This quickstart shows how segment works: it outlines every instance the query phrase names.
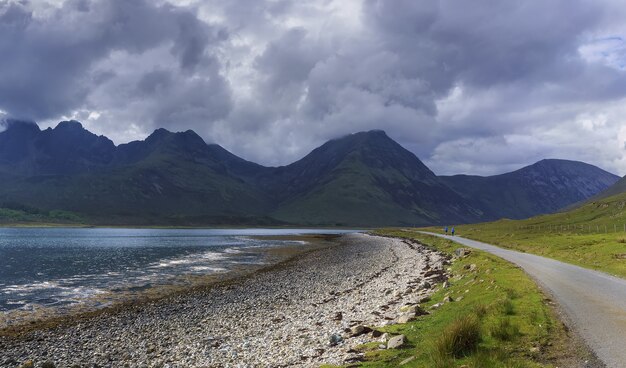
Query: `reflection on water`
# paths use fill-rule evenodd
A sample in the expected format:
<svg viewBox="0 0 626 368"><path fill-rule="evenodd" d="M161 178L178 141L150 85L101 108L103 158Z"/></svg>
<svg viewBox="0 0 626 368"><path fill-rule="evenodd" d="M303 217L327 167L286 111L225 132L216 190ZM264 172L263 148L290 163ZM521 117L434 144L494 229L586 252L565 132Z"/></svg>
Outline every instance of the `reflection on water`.
<svg viewBox="0 0 626 368"><path fill-rule="evenodd" d="M254 239L249 236L264 235L283 235L344 233L350 231L325 230L271 229L96 229L52 228L0 228L0 312L15 310L30 310L40 307L51 307L72 305L101 294L136 290L158 285L170 285L185 280L182 276L197 275L208 275L225 272L239 266L264 264L265 253L257 251L261 248L303 243L299 241Z"/></svg>

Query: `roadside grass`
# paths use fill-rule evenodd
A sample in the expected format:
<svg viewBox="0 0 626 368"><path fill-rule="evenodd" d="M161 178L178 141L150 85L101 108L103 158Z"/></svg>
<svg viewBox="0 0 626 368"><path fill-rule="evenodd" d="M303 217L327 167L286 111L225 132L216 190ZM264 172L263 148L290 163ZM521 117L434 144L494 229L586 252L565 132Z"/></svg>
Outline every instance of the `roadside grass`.
<svg viewBox="0 0 626 368"><path fill-rule="evenodd" d="M523 220L503 220L487 223L463 225L456 226L457 235L507 248L548 257L584 267L609 273L621 277L626 277L626 193L616 195L590 202L568 211L535 217ZM443 233L441 228L430 227L425 229L432 232Z"/></svg>
<svg viewBox="0 0 626 368"><path fill-rule="evenodd" d="M561 359L571 354L566 329L546 303L546 299L535 284L523 271L512 264L487 253L472 249L470 254L451 263L447 289L439 284L431 300L422 306L431 313L406 324L393 325L380 329L391 334L405 334L408 342L403 349L380 350L377 343L369 343L360 348L366 352L366 361L361 363L361 367L458 367L465 366L469 368L512 367L551 367ZM384 229L377 231L377 235L392 236L413 239L450 255L461 246L448 240L418 233L414 231ZM442 301L446 296L450 296L453 301L431 310L431 306Z"/></svg>
<svg viewBox="0 0 626 368"><path fill-rule="evenodd" d="M556 226L541 222L540 218L516 221L508 220L503 220L491 223L464 225L456 226L456 234L467 238L484 242L505 248L535 254L611 274L620 277L626 277L626 232L588 233L588 230L574 229L574 225L568 230L556 230L550 231L548 226ZM444 233L440 228L430 227L422 230L439 233Z"/></svg>

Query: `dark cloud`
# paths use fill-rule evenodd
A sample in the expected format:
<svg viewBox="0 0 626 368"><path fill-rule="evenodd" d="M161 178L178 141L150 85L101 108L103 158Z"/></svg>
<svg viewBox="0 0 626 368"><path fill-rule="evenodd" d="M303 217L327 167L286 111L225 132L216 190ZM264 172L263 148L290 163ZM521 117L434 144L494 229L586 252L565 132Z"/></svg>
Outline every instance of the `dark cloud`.
<svg viewBox="0 0 626 368"><path fill-rule="evenodd" d="M0 0L0 54L9 56L0 58L0 109L14 115L53 122L64 116L84 120L87 127L120 142L141 137L160 125L174 130L196 129L208 141L217 141L243 157L268 164L284 164L297 159L327 139L360 130L382 129L421 157L438 173L474 172L493 173L512 169L546 157L581 159L621 173L626 172L626 156L624 152L626 103L626 27L621 23L626 11L618 0L573 0L508 2L479 0L467 4L448 0L358 0L350 1L328 0L159 0L68 0L59 5Z"/></svg>
<svg viewBox="0 0 626 368"><path fill-rule="evenodd" d="M213 64L217 62L208 49L225 38L224 30L214 28L199 20L195 14L190 10L146 0L66 1L61 7L41 17L35 17L30 3L0 1L0 27L1 31L0 52L4 57L0 58L0 108L16 116L41 120L55 118L90 105L97 110L103 107L118 109L129 108L123 100L117 101L119 106L101 106L90 98L94 92L117 78L119 71L114 68L101 67L110 58L119 58L122 54L128 59L139 58L148 51L158 48L166 48L175 60L165 60L170 64L164 66L171 75L169 81L178 80L186 88L176 87L181 96L166 96L181 99L187 96L206 93L207 83L204 79L219 79L215 74L208 77L195 75L194 71L203 63ZM155 78L155 72L138 65L133 74L144 75L142 88L149 87L149 78ZM211 88L216 88L215 92L223 95L228 93L218 89L228 87L224 82L210 82ZM139 87L138 92L147 92ZM145 97L137 94L136 98Z"/></svg>

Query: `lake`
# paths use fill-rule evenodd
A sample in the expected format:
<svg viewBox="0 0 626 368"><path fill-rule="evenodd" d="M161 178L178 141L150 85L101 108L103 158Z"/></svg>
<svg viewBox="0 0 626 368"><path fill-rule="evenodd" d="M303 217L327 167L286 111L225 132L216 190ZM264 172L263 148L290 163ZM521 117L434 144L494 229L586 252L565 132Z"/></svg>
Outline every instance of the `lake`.
<svg viewBox="0 0 626 368"><path fill-rule="evenodd" d="M295 229L121 229L99 228L0 228L0 314L12 311L31 311L40 308L49 308L73 306L106 295L146 289L160 285L168 285L182 282L184 276L202 276L222 273L249 265L261 265L268 262L267 253L258 250L273 247L304 244L297 240L259 239L254 236L272 236L318 234L335 234L355 232L351 230Z"/></svg>

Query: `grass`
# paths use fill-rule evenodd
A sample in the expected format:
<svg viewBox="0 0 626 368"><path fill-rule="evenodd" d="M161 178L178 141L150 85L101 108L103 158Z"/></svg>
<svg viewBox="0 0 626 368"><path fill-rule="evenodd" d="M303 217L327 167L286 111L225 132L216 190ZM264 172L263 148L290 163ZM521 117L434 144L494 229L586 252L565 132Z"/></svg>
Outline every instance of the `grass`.
<svg viewBox="0 0 626 368"><path fill-rule="evenodd" d="M626 277L626 193L595 201L566 212L540 216L524 220L503 220L487 223L456 226L457 235L507 248L548 257L584 267L609 273L621 277ZM441 228L428 228L429 231L442 232Z"/></svg>
<svg viewBox="0 0 626 368"><path fill-rule="evenodd" d="M473 250L470 255L453 262L450 268L451 277L448 281L448 289L438 285L432 299L422 306L431 313L406 324L388 326L381 330L394 334L405 334L408 342L405 348L394 350L378 350L378 343L365 345L361 348L366 354L366 361L361 363L361 367L396 367L407 358L414 358L400 367L460 367L464 365L469 368L511 367L530 368L555 366L561 359L572 355L572 342L567 335L565 328L548 305L545 298L536 285L521 269L499 258L484 252ZM451 255L460 246L450 241L406 230L379 230L378 234L416 239L425 244ZM447 296L451 296L455 301L443 304L440 308L430 310L431 306L442 301ZM476 265L472 272L469 268L472 264Z"/></svg>

